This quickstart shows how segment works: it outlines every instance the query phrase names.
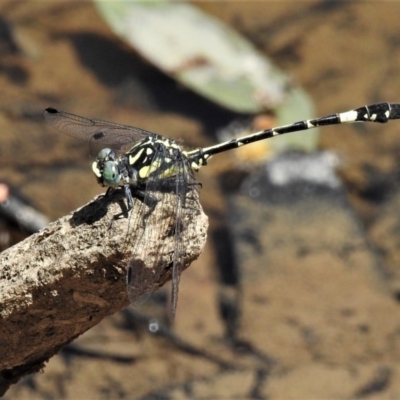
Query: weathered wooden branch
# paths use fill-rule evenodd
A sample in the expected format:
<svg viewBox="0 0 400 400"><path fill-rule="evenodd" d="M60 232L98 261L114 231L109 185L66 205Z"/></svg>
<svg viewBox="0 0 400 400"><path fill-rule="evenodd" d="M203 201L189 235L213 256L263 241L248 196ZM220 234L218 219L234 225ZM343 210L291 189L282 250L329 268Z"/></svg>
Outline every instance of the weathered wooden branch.
<svg viewBox="0 0 400 400"><path fill-rule="evenodd" d="M43 230L0 254L0 396L15 382L25 375L42 369L46 361L64 346L109 315L129 305L125 282L126 267L132 254L131 244L143 231L143 219L128 218L120 196L116 192L113 196L101 197L72 213L50 224ZM191 212L185 214L182 226L182 239L186 244L185 267L199 256L206 241L207 219L198 202L188 198L186 206ZM167 235L160 233L160 241L164 241L163 246L158 243L146 243L147 254L138 263L138 268L146 268L153 263L152 256L162 249L163 253L156 258L165 267L154 286L154 291L170 279L173 242L173 234ZM165 222L168 218L173 233L174 215L171 208L159 203L146 221L149 229L159 229L166 226ZM114 218L122 212L122 218Z"/></svg>

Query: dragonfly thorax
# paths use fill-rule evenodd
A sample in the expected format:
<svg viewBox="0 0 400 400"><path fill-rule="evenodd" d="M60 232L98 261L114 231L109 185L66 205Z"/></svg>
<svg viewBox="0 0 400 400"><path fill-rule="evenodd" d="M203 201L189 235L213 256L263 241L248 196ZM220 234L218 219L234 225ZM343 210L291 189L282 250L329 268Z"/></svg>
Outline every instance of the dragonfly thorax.
<svg viewBox="0 0 400 400"><path fill-rule="evenodd" d="M133 146L126 155L129 165L129 167L137 171L139 182L144 183L151 177L156 177L161 179L173 177L178 173L177 166L182 159L185 156L179 145L172 140L163 138L158 136L154 136Z"/></svg>

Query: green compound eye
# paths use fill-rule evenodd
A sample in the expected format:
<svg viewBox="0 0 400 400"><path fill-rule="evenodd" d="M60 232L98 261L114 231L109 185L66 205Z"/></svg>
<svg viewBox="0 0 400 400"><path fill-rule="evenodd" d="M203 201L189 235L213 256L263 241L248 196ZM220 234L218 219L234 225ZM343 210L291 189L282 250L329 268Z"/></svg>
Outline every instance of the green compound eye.
<svg viewBox="0 0 400 400"><path fill-rule="evenodd" d="M117 163L113 161L107 161L104 163L103 176L103 182L108 186L117 186L119 183L121 179L121 175L119 172Z"/></svg>
<svg viewBox="0 0 400 400"><path fill-rule="evenodd" d="M114 159L114 155L112 149L108 148L103 148L98 154L97 159L99 160L103 160L109 157L113 159Z"/></svg>

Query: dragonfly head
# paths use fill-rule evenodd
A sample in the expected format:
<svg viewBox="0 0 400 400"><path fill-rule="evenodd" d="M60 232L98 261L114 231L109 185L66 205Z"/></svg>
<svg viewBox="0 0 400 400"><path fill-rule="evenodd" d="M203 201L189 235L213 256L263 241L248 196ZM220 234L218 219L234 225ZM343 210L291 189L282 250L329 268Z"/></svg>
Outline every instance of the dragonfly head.
<svg viewBox="0 0 400 400"><path fill-rule="evenodd" d="M98 181L101 185L106 186L115 187L119 185L122 178L122 174L120 173L119 166L114 151L108 148L106 148L101 150L98 154L96 161L92 165L92 170L96 177Z"/></svg>

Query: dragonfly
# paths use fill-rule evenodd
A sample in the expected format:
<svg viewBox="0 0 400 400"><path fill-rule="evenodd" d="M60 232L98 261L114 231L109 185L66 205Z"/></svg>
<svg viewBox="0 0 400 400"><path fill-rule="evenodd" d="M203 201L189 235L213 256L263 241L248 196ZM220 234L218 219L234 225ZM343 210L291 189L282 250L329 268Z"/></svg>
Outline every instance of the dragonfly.
<svg viewBox="0 0 400 400"><path fill-rule="evenodd" d="M128 211L134 211L137 218L141 218L153 210L157 204L166 205L166 193L172 193L173 201L169 195L168 206L172 207L174 222L174 244L172 266L172 285L170 311L170 322L174 320L177 306L180 277L184 266L184 257L186 244L182 239L182 221L189 211L186 205L189 196L196 196L200 186L194 175L202 167L207 165L212 156L255 142L293 132L303 131L323 126L360 122L370 122L385 123L391 120L400 118L400 103L383 102L364 106L348 111L314 119L308 119L261 131L211 146L188 151L182 148L175 140L135 127L82 117L50 107L44 111L44 120L58 131L81 140L89 141L90 153L96 158L92 165L92 170L99 184L108 188L106 194L114 190L123 189ZM132 303L137 303L139 288L143 292L144 285L150 293L161 272L162 266L157 265L145 276L139 272L132 257L127 268L126 280L128 296ZM138 210L133 210L134 206L133 197L139 199L143 206ZM152 234L145 226L143 236L147 240L152 238ZM132 247L132 255L140 249L136 242ZM144 247L142 254L147 254Z"/></svg>

